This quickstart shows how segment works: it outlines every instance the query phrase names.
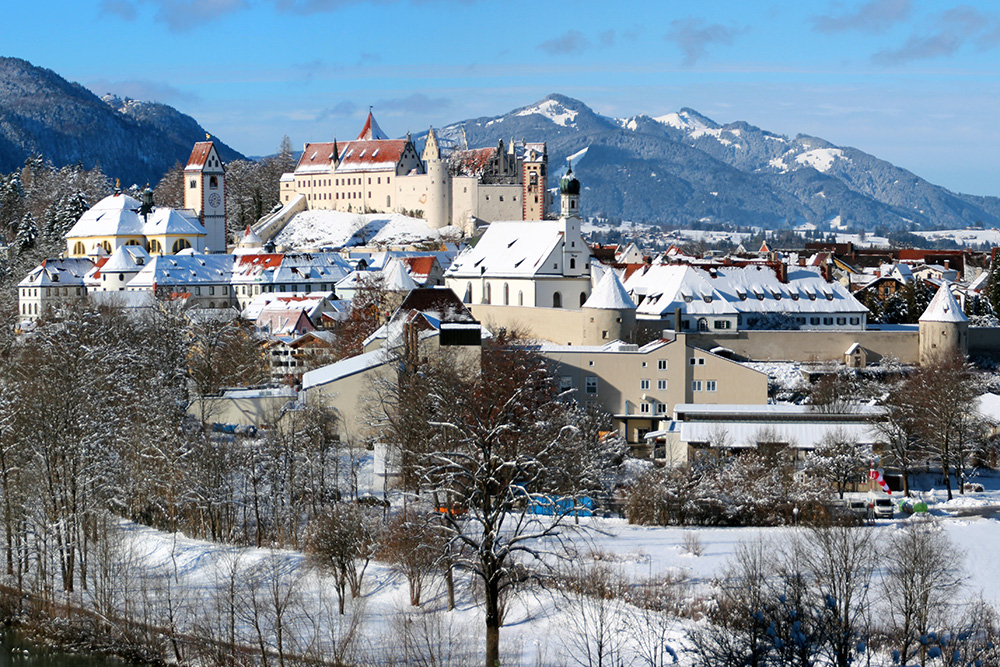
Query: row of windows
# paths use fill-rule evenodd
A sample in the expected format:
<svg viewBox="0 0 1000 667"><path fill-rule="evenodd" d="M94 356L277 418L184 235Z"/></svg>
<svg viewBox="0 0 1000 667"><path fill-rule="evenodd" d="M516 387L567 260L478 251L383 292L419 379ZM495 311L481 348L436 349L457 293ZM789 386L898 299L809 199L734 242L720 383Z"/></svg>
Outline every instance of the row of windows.
<svg viewBox="0 0 1000 667"><path fill-rule="evenodd" d="M145 248L149 254L162 254L164 249L158 240L152 239L146 243ZM187 239L182 238L176 240L172 246L171 253L176 254L182 250L193 247ZM73 255L85 255L87 251L83 242L77 241L73 247ZM106 240L95 244L94 248L100 247L109 255L112 251L112 247L110 242ZM138 240L130 239L124 244L127 246L139 246L142 244Z"/></svg>
<svg viewBox="0 0 1000 667"><path fill-rule="evenodd" d="M658 359L657 362L657 369L660 371L666 371L668 368L668 360L664 359ZM647 368L647 362L643 360L642 364L642 368Z"/></svg>
<svg viewBox="0 0 1000 667"><path fill-rule="evenodd" d="M21 298L35 297L39 296L39 288L22 288L20 291ZM60 296L60 287L45 287L43 293L43 295L47 297L52 296ZM80 287L70 288L66 287L62 287L61 296L70 296L70 289L75 289L75 295L80 296L82 295Z"/></svg>
<svg viewBox="0 0 1000 667"><path fill-rule="evenodd" d="M335 186L362 185L362 177L353 178L321 179L310 179L303 182L303 186L314 187L323 187L330 186L332 181ZM382 177L376 177L376 184L382 185ZM367 184L372 186L372 177L367 177ZM391 177L386 176L386 184L391 184Z"/></svg>
<svg viewBox="0 0 1000 667"><path fill-rule="evenodd" d="M662 415L667 413L667 403L657 402L653 405L655 405L655 414ZM641 402L639 408L640 406L640 414L649 414L651 411L651 404L648 402Z"/></svg>
<svg viewBox="0 0 1000 667"><path fill-rule="evenodd" d="M218 176L211 176L209 180L209 187L213 189L218 188ZM189 183L189 189L197 189L197 179L191 179Z"/></svg>
<svg viewBox="0 0 1000 667"><path fill-rule="evenodd" d="M691 388L693 392L699 392L703 391L712 392L717 392L717 380L693 380L692 383Z"/></svg>
<svg viewBox="0 0 1000 667"><path fill-rule="evenodd" d="M502 202L504 201L504 195L499 195L499 201ZM485 199L486 201L490 201L490 195L486 194L488 195L485 195ZM517 200L517 196L512 196L512 201L516 202Z"/></svg>
<svg viewBox="0 0 1000 667"><path fill-rule="evenodd" d="M668 381L665 379L657 379L657 391L664 391L668 389ZM647 378L642 378L644 379L640 379L640 390L649 390L651 387L651 380Z"/></svg>

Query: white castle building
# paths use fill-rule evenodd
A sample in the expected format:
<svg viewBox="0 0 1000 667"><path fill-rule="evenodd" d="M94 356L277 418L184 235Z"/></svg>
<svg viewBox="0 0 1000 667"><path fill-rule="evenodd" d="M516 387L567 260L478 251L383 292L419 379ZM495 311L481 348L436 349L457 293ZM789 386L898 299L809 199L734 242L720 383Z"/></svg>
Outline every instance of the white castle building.
<svg viewBox="0 0 1000 667"><path fill-rule="evenodd" d="M403 212L426 219L430 227L436 229L451 225L470 231L478 224L498 220L543 220L551 207L546 193L547 153L545 143L526 143L519 151L513 142L506 145L501 140L496 147L454 151L446 156L433 129L429 131L423 151L419 154L412 138L388 139L370 112L363 128L356 140L307 143L295 170L281 177L280 198L288 216L298 210L325 209L362 213ZM274 229L271 225L262 224L257 230Z"/></svg>

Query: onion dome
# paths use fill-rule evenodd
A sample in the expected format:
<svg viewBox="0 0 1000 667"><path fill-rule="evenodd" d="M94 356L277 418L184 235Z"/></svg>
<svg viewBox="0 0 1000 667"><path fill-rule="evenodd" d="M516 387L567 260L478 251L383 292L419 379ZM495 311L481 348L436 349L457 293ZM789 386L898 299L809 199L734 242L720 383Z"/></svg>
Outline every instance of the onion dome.
<svg viewBox="0 0 1000 667"><path fill-rule="evenodd" d="M562 195L580 195L580 182L573 174L572 167L570 165L565 176L560 181L560 190Z"/></svg>

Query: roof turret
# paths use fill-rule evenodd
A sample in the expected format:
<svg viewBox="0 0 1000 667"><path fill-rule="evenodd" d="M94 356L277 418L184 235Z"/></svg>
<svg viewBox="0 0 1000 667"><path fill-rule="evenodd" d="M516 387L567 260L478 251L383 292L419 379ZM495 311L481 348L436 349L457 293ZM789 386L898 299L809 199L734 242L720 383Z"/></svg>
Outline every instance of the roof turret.
<svg viewBox="0 0 1000 667"><path fill-rule="evenodd" d="M949 281L943 281L941 286L920 318L918 322L941 322L960 323L969 321L951 291Z"/></svg>
<svg viewBox="0 0 1000 667"><path fill-rule="evenodd" d="M560 190L562 195L580 195L580 182L573 174L571 163L570 163L566 174L560 181Z"/></svg>

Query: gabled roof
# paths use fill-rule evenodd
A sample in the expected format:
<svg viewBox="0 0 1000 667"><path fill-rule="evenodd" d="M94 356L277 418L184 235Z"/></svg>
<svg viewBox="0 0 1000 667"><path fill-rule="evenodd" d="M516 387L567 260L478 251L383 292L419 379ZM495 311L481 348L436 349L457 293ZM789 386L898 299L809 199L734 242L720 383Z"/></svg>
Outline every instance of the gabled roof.
<svg viewBox="0 0 1000 667"><path fill-rule="evenodd" d="M213 150L214 146L214 142L210 141L202 141L195 144L184 171L201 171L205 166L209 157Z"/></svg>
<svg viewBox="0 0 1000 667"><path fill-rule="evenodd" d="M132 272L138 272L142 266L149 262L150 257L142 246L118 246L108 259L102 263L101 270L108 273L119 272L125 273Z"/></svg>
<svg viewBox="0 0 1000 667"><path fill-rule="evenodd" d="M340 151L340 162L337 167L337 172L395 170L402 158L407 147L412 145L410 141L405 139L395 140L358 140L346 143Z"/></svg>
<svg viewBox="0 0 1000 667"><path fill-rule="evenodd" d="M918 320L920 322L939 322L960 323L969 321L951 291L949 281L943 281L927 308Z"/></svg>
<svg viewBox="0 0 1000 667"><path fill-rule="evenodd" d="M446 275L455 278L478 277L523 277L548 274L561 276L561 271L555 269L546 261L563 240L562 225L557 221L514 221L510 222L492 222L475 247L469 247L455 259Z"/></svg>
<svg viewBox="0 0 1000 667"><path fill-rule="evenodd" d="M77 258L61 258L55 259L51 258L43 260L41 264L31 271L27 275L18 285L24 287L35 287L55 285L68 286L76 286L83 285L85 276L94 268L94 262L84 257Z"/></svg>
<svg viewBox="0 0 1000 667"><path fill-rule="evenodd" d="M405 265L399 259L394 259L387 264L384 270L384 286L387 291L408 292L417 287L417 284L410 275Z"/></svg>

